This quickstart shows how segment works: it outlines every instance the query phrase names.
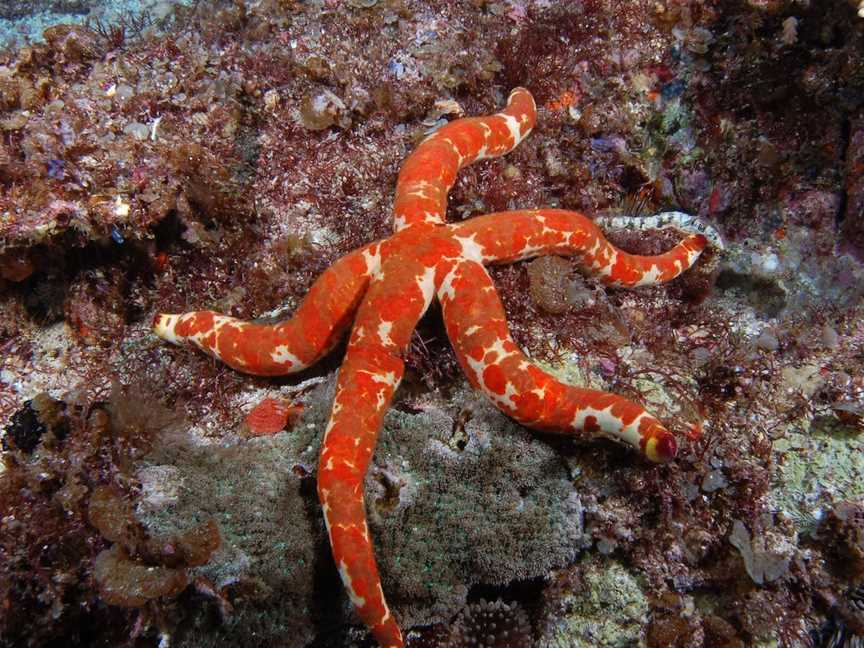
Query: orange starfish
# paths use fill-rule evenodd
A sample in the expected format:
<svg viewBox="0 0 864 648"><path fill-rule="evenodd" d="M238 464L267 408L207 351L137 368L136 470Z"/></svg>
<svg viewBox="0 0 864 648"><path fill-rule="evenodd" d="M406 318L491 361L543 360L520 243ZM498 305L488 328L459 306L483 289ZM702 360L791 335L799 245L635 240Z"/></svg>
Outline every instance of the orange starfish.
<svg viewBox="0 0 864 648"><path fill-rule="evenodd" d="M492 214L449 225L445 223L447 196L459 169L474 161L507 154L530 132L536 122L535 102L527 89L513 89L504 111L490 116L459 119L441 128L421 143L404 164L397 181L393 235L343 257L319 277L291 319L272 326L246 322L207 311L155 316L154 332L171 343L193 345L241 372L260 375L280 375L300 371L324 356L354 321L347 349L339 374L331 417L324 434L317 479L319 495L335 561L355 609L383 648L403 648L403 637L385 602L364 509L364 479L385 413L404 373L403 357L416 324L437 294L448 335L471 386L482 390L503 412L530 428L587 437L604 436L629 444L657 463L673 459L678 448L674 436L638 404L617 395L565 385L533 364L519 349L510 336L503 308L484 264L511 262L545 254L575 255L583 269L609 285L634 287L670 281L692 265L716 233L688 216L674 212L644 219L640 227L676 226L693 232L665 254L647 257L628 254L609 244L596 224L579 213L554 209L521 210ZM630 226L634 222L624 219L612 224Z"/></svg>

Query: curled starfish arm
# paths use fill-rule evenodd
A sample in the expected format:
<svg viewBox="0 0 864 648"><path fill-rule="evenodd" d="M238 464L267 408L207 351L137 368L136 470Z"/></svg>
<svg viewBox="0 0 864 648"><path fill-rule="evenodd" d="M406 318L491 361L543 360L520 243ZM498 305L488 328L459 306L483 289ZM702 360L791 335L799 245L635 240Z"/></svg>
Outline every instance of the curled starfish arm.
<svg viewBox="0 0 864 648"><path fill-rule="evenodd" d="M479 261L461 260L455 263L437 291L448 336L465 373L472 385L481 390L505 413L526 426L543 431L608 437L632 446L653 462L664 462L673 459L677 451L676 439L658 420L634 402L610 393L580 388L562 383L533 364L521 351L510 336L503 307L488 273Z"/></svg>
<svg viewBox="0 0 864 648"><path fill-rule="evenodd" d="M339 340L350 325L353 315L372 276L379 271L381 258L380 243L373 243L341 258L317 279L291 318L276 324L261 324L218 314L212 311L198 311L181 314L156 314L153 323L154 332L160 337L175 344L196 347L242 373L261 375L283 375L303 370L325 355Z"/></svg>
<svg viewBox="0 0 864 648"><path fill-rule="evenodd" d="M347 591L360 617L384 648L403 648L403 639L384 597L365 514L363 483L385 413L404 372L404 364L401 357L408 345L414 326L428 306L434 293L434 267L426 267L415 259L398 257L382 266L382 278L372 283L358 312L344 361L340 367L331 419L325 432L318 470L318 492L324 513L334 558Z"/></svg>
<svg viewBox="0 0 864 648"><path fill-rule="evenodd" d="M458 238L470 241L476 257L486 263L506 263L545 254L575 255L579 257L581 271L598 276L607 285L627 287L654 285L672 280L693 265L708 244L708 239L702 234L691 234L665 253L653 256L646 256L631 254L617 248L607 241L602 232L590 219L577 212L553 209L541 209L503 212L477 217L451 227Z"/></svg>
<svg viewBox="0 0 864 648"><path fill-rule="evenodd" d="M725 250L725 244L718 230L699 217L676 211L670 211L644 216L598 216L593 219L594 223L607 230L646 231L666 229L676 229L694 234L703 234L708 240L710 245L720 250Z"/></svg>
<svg viewBox="0 0 864 648"><path fill-rule="evenodd" d="M396 232L417 223L444 224L447 204L447 193L453 185L458 171L466 165L478 160L504 155L517 146L530 132L536 121L536 106L530 93L525 88L516 88L510 93L507 105L503 111L489 116L459 119L444 126L425 139L405 161L398 177L394 206L394 223Z"/></svg>

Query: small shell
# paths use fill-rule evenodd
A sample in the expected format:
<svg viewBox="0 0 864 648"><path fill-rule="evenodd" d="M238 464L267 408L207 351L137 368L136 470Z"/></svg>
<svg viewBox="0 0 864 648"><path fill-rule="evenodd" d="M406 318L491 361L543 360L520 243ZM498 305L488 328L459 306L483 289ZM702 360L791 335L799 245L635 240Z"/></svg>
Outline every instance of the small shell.
<svg viewBox="0 0 864 648"><path fill-rule="evenodd" d="M266 436L278 433L285 428L292 416L296 416L302 411L302 407L293 405L290 401L268 397L264 399L249 412L244 422L250 436Z"/></svg>

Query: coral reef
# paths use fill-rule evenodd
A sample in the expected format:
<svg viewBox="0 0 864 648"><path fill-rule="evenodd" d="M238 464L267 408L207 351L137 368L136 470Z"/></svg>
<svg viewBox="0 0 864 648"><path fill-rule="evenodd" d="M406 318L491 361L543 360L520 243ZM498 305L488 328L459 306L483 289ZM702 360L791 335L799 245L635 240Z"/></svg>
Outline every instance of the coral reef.
<svg viewBox="0 0 864 648"><path fill-rule="evenodd" d="M24 45L45 39L44 31L59 24L88 24L118 35L122 32L137 32L170 16L175 4L192 4L182 0L0 0L0 43L7 46Z"/></svg>
<svg viewBox="0 0 864 648"><path fill-rule="evenodd" d="M370 521L386 586L410 641L436 646L466 607L500 599L527 615L535 639L577 646L603 591L616 614L609 640L655 646L851 646L864 635L861 616L862 330L862 149L864 121L864 24L855 2L707 0L550 2L541 0L302 2L264 0L183 7L139 33L111 22L55 28L44 38L0 51L0 428L0 645L68 645L260 645L256 633L296 646L367 646L330 561L315 498L315 460L340 347L321 367L291 379L248 378L158 344L147 331L153 313L207 307L244 318L290 315L313 280L338 257L390 232L391 190L403 158L432 128L461 115L490 113L514 85L527 86L539 101L539 128L509 157L466 168L452 190L450 222L493 211L546 204L602 217L679 208L719 227L728 248L668 287L631 294L581 283L568 259L492 269L518 344L558 375L645 402L679 436L679 460L665 468L637 464L610 443L586 447L531 435L467 394L436 312L422 320L408 353L404 391L387 421L367 486ZM151 537L171 537L214 518L223 541L206 564L188 568L189 588L129 609L104 602L94 575L96 557L112 546L144 565L122 542L107 540L86 515L94 491L117 487ZM246 438L242 419L266 397L304 406L302 418L275 435ZM629 251L649 255L669 246L676 233L619 232L611 240ZM604 573L622 586L603 589Z"/></svg>
<svg viewBox="0 0 864 648"><path fill-rule="evenodd" d="M128 501L132 485L124 477L146 450L153 438L178 421L153 398L138 392L134 401L128 391L115 384L104 403L93 393L81 392L64 403L40 393L14 415L3 439L5 449L0 477L0 522L2 526L0 589L4 611L0 616L1 645L41 646L64 640L78 646L101 641L120 642L128 638L135 623L135 614L107 606L106 602L127 607L138 607L165 594L176 594L187 586L185 567L206 562L219 532L211 525L175 538L152 538L132 516ZM159 606L139 614L158 613ZM113 548L105 548L107 542L115 543ZM161 573L154 566L164 566Z"/></svg>

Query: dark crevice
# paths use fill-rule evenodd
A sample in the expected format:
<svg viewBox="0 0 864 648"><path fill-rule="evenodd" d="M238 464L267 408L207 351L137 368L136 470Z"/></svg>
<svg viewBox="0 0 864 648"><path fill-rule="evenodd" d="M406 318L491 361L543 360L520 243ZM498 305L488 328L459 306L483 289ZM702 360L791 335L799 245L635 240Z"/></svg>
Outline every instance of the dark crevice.
<svg viewBox="0 0 864 648"><path fill-rule="evenodd" d="M835 217L835 225L839 229L845 219L848 202L847 179L847 161L849 150L851 135L851 120L847 115L841 122L841 128L840 141L842 149L842 154L840 158L841 169L840 198Z"/></svg>

